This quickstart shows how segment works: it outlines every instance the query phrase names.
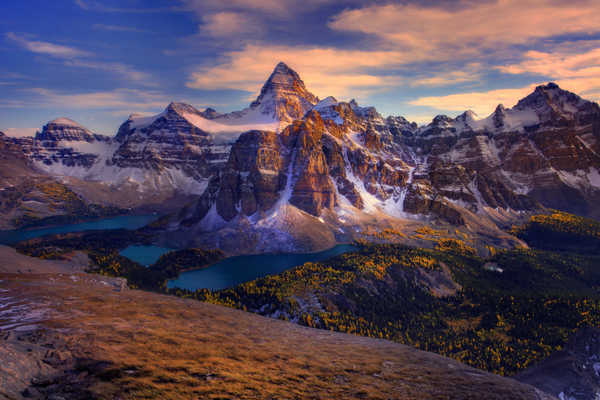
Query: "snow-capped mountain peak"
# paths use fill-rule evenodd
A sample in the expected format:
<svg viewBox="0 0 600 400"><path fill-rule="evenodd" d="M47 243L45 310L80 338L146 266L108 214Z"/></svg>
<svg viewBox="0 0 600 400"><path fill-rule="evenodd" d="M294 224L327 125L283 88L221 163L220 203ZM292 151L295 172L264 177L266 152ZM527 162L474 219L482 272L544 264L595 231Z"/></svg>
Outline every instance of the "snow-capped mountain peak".
<svg viewBox="0 0 600 400"><path fill-rule="evenodd" d="M84 127L80 124L68 118L64 117L60 117L48 122L48 125L58 125L75 127L80 128L86 130L88 129Z"/></svg>
<svg viewBox="0 0 600 400"><path fill-rule="evenodd" d="M319 99L307 90L304 83L298 74L284 63L278 63L273 72L263 86L259 95L255 101L251 103L250 108L260 110L260 112L282 122L289 122L303 117L305 113L318 103Z"/></svg>
<svg viewBox="0 0 600 400"><path fill-rule="evenodd" d="M64 117L60 117L49 122L43 127L41 132L37 132L35 138L36 141L49 141L53 142L66 141L85 141L90 142L95 140L95 135L89 130L80 124L70 119Z"/></svg>

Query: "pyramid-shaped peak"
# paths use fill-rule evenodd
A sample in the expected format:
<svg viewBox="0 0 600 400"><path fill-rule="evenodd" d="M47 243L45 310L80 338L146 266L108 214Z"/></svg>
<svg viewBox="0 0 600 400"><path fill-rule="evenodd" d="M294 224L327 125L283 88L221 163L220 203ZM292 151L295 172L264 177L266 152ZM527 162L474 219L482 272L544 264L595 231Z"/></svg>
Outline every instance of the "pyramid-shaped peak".
<svg viewBox="0 0 600 400"><path fill-rule="evenodd" d="M476 119L477 118L477 114L472 110L469 109L458 116L457 117L456 119L458 120L467 121L472 121Z"/></svg>
<svg viewBox="0 0 600 400"><path fill-rule="evenodd" d="M289 67L285 62L281 61L275 66L274 73L276 72L283 73L291 73L296 74L296 72Z"/></svg>
<svg viewBox="0 0 600 400"><path fill-rule="evenodd" d="M562 90L557 84L553 82L550 82L545 85L541 85L537 86L535 90L538 91L560 90Z"/></svg>
<svg viewBox="0 0 600 400"><path fill-rule="evenodd" d="M250 107L254 109L259 109L262 114L268 115L276 120L288 122L300 118L320 100L307 90L304 83L297 72L296 72L283 62L279 62L262 88L260 94L255 101L251 103Z"/></svg>
<svg viewBox="0 0 600 400"><path fill-rule="evenodd" d="M268 79L263 88L268 87L279 84L280 85L286 85L290 86L295 85L302 89L306 90L304 83L297 72L292 69L286 64L283 62L279 62Z"/></svg>

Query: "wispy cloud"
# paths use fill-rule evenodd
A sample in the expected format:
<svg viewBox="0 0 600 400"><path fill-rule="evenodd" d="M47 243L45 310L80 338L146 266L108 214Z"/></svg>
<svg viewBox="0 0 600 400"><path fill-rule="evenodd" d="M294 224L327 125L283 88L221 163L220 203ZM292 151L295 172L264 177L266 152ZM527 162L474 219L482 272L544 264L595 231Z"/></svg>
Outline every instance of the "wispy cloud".
<svg viewBox="0 0 600 400"><path fill-rule="evenodd" d="M299 13L310 11L317 7L330 3L335 3L337 0L306 0L302 1L292 0L231 0L227 1L217 0L181 0L187 10L195 11L199 16L203 16L207 11L211 12L220 11L237 11L250 12L266 16L272 16L280 18L293 16Z"/></svg>
<svg viewBox="0 0 600 400"><path fill-rule="evenodd" d="M252 16L237 12L217 12L219 13L209 14L202 17L202 23L200 27L201 32L214 37L229 37L243 34L252 35L253 38L263 33L265 29L261 22Z"/></svg>
<svg viewBox="0 0 600 400"><path fill-rule="evenodd" d="M594 100L600 100L600 42L596 42L598 47L580 51L573 47L560 49L554 52L530 51L526 52L522 61L518 63L505 66L496 67L501 71L510 74L532 74L546 76L562 85L570 90L576 91Z"/></svg>
<svg viewBox="0 0 600 400"><path fill-rule="evenodd" d="M66 61L65 65L73 67L87 68L101 70L121 75L122 76L127 79L146 86L155 86L158 84L152 78L151 74L138 70L128 65L116 62L103 62L95 61L73 60L71 61Z"/></svg>
<svg viewBox="0 0 600 400"><path fill-rule="evenodd" d="M28 40L22 36L19 36L12 32L5 33L6 38L18 44L22 47L30 51L35 53L49 55L57 58L68 59L91 56L92 54L86 51L80 50L73 47L66 46L42 41Z"/></svg>
<svg viewBox="0 0 600 400"><path fill-rule="evenodd" d="M401 77L382 74L377 75L367 71L371 69L381 69L394 65L401 65L404 61L402 56L392 51L377 51L343 50L334 48L273 46L263 45L247 45L241 50L226 53L221 63L215 66L200 67L190 75L187 86L192 88L209 89L235 89L256 92L279 61L284 61L299 72L310 90L321 96L351 96L360 91L363 94L389 89L404 81Z"/></svg>
<svg viewBox="0 0 600 400"><path fill-rule="evenodd" d="M460 93L442 96L437 96L421 97L409 102L412 105L429 107L436 110L460 112L467 110L471 110L482 117L491 114L498 104L503 104L508 107L512 106L521 98L526 97L536 86L535 84L519 88L504 89L476 92L472 92Z"/></svg>
<svg viewBox="0 0 600 400"><path fill-rule="evenodd" d="M163 107L168 103L168 99L161 92L121 88L109 91L100 91L80 93L66 93L45 88L33 88L25 90L34 96L29 96L29 105L40 107L54 107L71 108L117 110L129 110L126 112L131 112L137 110L144 111L148 111Z"/></svg>
<svg viewBox="0 0 600 400"><path fill-rule="evenodd" d="M414 79L410 80L409 85L417 87L421 86L432 87L438 87L458 84L468 82L474 82L481 79L484 66L480 63L470 63L458 70L451 70L436 72L431 72L425 75L419 75Z"/></svg>
<svg viewBox="0 0 600 400"><path fill-rule="evenodd" d="M9 31L5 37L15 42L25 49L37 54L46 54L56 58L64 60L64 65L71 67L95 69L117 74L136 83L148 86L155 86L156 84L151 75L145 72L140 71L129 65L118 62L107 62L95 60L95 54L72 47L65 46L52 43L32 40L28 40Z"/></svg>
<svg viewBox="0 0 600 400"><path fill-rule="evenodd" d="M96 30L100 30L116 32L124 32L145 33L152 33L152 31L133 27L118 25L93 24L92 28Z"/></svg>
<svg viewBox="0 0 600 400"><path fill-rule="evenodd" d="M131 8L113 7L107 6L99 1L89 0L74 0L75 4L82 9L88 11L100 12L117 13L156 13L181 11L180 7L158 7L154 8L140 7Z"/></svg>

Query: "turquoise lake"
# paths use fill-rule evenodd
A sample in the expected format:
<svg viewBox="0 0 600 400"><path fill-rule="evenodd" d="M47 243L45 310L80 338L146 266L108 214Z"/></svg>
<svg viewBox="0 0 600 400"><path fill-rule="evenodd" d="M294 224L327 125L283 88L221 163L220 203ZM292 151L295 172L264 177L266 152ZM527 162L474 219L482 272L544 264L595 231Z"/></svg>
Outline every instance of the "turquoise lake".
<svg viewBox="0 0 600 400"><path fill-rule="evenodd" d="M182 273L179 278L169 281L167 286L194 290L202 288L217 290L230 287L268 275L277 274L294 267L309 262L318 262L348 252L356 250L355 246L346 244L337 246L325 251L313 253L292 253L249 255L239 256L228 258L206 268ZM11 244L22 241L53 234L97 230L127 229L132 230L138 229L159 218L159 215L141 215L139 216L121 216L78 223L39 228L0 231L0 244ZM156 246L132 245L122 250L120 254L147 267L157 261L160 256L173 249Z"/></svg>
<svg viewBox="0 0 600 400"><path fill-rule="evenodd" d="M5 231L0 231L0 244L10 244L47 235L63 233L76 232L91 230L125 229L132 230L138 229L159 218L159 215L145 215L129 216L120 216L78 223L39 228L11 230Z"/></svg>
<svg viewBox="0 0 600 400"><path fill-rule="evenodd" d="M131 245L126 248L120 252L121 255L126 257L142 265L147 266L155 263L160 257L162 255L175 249L161 247L152 245Z"/></svg>
<svg viewBox="0 0 600 400"><path fill-rule="evenodd" d="M348 252L356 250L354 245L338 245L328 250L316 253L307 253L301 254L293 253L250 255L231 257L203 269L185 272L176 279L168 281L168 287L173 288L175 287L192 290L203 288L217 290L230 287L268 275L277 274L294 267L309 262L318 262Z"/></svg>

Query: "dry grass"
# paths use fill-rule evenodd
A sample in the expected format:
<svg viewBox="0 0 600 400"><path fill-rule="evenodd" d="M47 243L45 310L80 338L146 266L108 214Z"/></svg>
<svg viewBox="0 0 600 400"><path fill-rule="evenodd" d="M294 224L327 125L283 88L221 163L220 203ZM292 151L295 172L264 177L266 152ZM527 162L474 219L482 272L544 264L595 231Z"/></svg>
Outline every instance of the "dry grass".
<svg viewBox="0 0 600 400"><path fill-rule="evenodd" d="M60 329L75 358L108 362L109 367L86 370L94 379L88 379L90 393L99 398L114 399L413 399L535 399L540 398L533 388L514 381L470 368L449 359L390 342L302 327L289 323L200 302L138 291L117 292L91 275L5 275L0 275L5 295L34 302L41 300L54 311L40 325L53 330Z"/></svg>

